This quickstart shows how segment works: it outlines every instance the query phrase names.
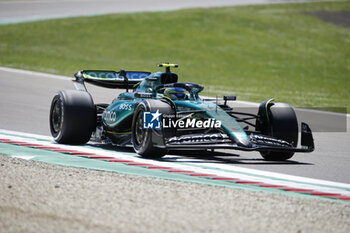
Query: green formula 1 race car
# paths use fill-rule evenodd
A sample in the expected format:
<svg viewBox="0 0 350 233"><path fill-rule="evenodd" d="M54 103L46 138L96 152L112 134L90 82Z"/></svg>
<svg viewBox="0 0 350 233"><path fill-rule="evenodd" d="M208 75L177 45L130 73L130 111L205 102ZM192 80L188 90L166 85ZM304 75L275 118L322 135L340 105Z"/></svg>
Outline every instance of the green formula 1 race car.
<svg viewBox="0 0 350 233"><path fill-rule="evenodd" d="M171 72L169 68L176 68L177 64L160 64L159 67L165 67L165 72L151 73L147 72L119 71L84 70L76 73L73 82L76 90L67 90L59 91L53 98L50 111L50 129L55 141L64 144L84 144L90 141L105 143L110 143L120 146L132 146L137 153L143 157L150 158L159 158L167 154L169 150L197 150L220 149L233 149L247 151L259 151L264 159L280 161L290 159L295 152L311 152L315 149L311 130L306 123L301 123L301 147L297 148L298 140L298 124L295 112L290 105L283 103L275 103L271 100L267 100L261 103L256 114L239 112L228 105L228 101L234 101L236 96L223 96L223 100L211 99L204 99L199 96L204 87L198 84L187 82L178 82L178 75ZM109 104L95 104L92 97L85 87L85 82L107 88L127 89Z"/></svg>

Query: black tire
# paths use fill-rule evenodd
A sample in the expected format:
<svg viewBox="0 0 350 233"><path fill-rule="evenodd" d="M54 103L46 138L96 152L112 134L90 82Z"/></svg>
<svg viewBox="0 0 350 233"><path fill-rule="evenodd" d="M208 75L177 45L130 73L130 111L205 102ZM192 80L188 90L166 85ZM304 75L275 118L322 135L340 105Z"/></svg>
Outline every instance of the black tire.
<svg viewBox="0 0 350 233"><path fill-rule="evenodd" d="M96 126L96 116L94 103L92 98L90 94L86 92L81 91L69 90L64 90L58 92L54 97L51 104L50 113L50 130L53 137L56 142L63 144L83 144L87 143L90 139L91 135L94 130Z"/></svg>
<svg viewBox="0 0 350 233"><path fill-rule="evenodd" d="M173 114L173 110L169 104L158 100L144 100L137 105L134 112L132 124L132 142L135 152L145 158L150 158L155 159L163 157L168 151L164 144L164 130L162 129L157 130L153 129L143 129L143 118L144 112L155 112L159 109L160 113L169 115Z"/></svg>
<svg viewBox="0 0 350 233"><path fill-rule="evenodd" d="M278 139L281 139L290 143L294 147L296 147L298 142L298 124L296 115L294 109L290 105L283 103L276 103L269 108L268 115L270 120L270 124L267 128L269 132L265 132L265 133ZM265 160L272 161L283 161L291 158L294 154L294 152L285 152L269 151L259 152Z"/></svg>

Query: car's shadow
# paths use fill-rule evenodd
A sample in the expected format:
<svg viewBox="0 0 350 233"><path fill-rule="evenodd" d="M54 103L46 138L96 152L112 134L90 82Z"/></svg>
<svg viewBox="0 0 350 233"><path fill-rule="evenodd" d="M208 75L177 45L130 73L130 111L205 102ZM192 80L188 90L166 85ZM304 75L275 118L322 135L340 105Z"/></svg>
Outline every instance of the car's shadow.
<svg viewBox="0 0 350 233"><path fill-rule="evenodd" d="M234 164L257 165L315 165L311 163L300 162L292 160L282 161L267 161L261 158L246 158L240 156L237 152L233 150L228 152L218 151L209 151L200 150L202 151L190 150L188 151L169 151L168 156L158 159L159 161L174 162L202 163L207 163ZM108 144L91 144L88 146L92 146L104 149L105 150L130 153L135 153L132 147L121 147Z"/></svg>
<svg viewBox="0 0 350 233"><path fill-rule="evenodd" d="M177 155L184 156L183 158L173 157L166 157L162 158L162 161L175 161L181 159L181 162L200 163L204 163L208 162L212 163L233 164L261 165L282 165L280 164L289 165L314 165L311 163L300 162L292 160L282 161L267 161L261 158L251 158L241 157L237 152L232 150L228 152L214 151L201 151L197 152L191 151L172 151L168 154L173 155ZM186 161L183 159L185 157Z"/></svg>

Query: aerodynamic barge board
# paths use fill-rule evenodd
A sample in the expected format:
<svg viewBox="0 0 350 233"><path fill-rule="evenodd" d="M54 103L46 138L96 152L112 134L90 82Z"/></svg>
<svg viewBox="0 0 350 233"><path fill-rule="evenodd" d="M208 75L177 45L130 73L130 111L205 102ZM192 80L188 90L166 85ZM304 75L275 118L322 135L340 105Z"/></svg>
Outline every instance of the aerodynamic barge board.
<svg viewBox="0 0 350 233"><path fill-rule="evenodd" d="M350 184L341 183L268 172L222 164L215 164L202 161L201 165L183 160L177 155L175 160L173 156L169 159L153 160L141 158L131 150L127 151L116 148L108 149L104 149L100 146L95 144L90 144L82 146L73 146L57 144L49 137L4 130L0 130L0 152L7 155L24 159L28 159L53 164L99 170L116 172L118 173L150 177L220 186L231 188L282 194L306 198L318 198L332 201L350 203Z"/></svg>

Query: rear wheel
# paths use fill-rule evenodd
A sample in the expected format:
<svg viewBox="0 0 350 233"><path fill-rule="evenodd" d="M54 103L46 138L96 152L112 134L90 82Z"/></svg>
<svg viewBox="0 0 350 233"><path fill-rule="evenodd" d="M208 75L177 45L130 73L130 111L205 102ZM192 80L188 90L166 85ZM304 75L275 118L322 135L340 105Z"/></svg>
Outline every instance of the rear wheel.
<svg viewBox="0 0 350 233"><path fill-rule="evenodd" d="M272 105L268 111L269 123L266 128L268 132L263 132L263 133L288 142L294 147L296 147L298 142L298 124L296 115L294 109L290 105L283 103L276 103ZM294 154L294 152L287 152L267 151L259 152L265 160L274 161L283 161L291 158Z"/></svg>
<svg viewBox="0 0 350 233"><path fill-rule="evenodd" d="M54 97L51 104L50 113L50 130L53 137L56 142L64 144L83 144L89 141L92 133L96 126L96 117L95 108L92 97L89 93L80 91L70 90L64 90L58 92Z"/></svg>

